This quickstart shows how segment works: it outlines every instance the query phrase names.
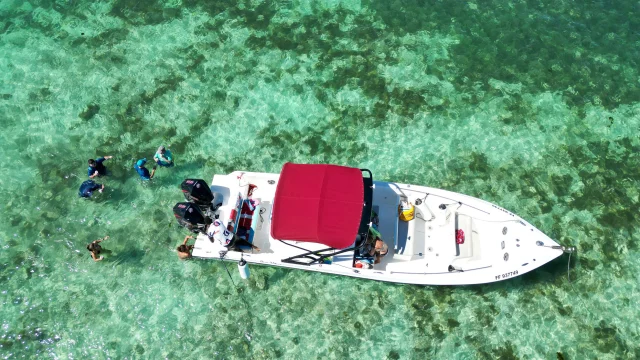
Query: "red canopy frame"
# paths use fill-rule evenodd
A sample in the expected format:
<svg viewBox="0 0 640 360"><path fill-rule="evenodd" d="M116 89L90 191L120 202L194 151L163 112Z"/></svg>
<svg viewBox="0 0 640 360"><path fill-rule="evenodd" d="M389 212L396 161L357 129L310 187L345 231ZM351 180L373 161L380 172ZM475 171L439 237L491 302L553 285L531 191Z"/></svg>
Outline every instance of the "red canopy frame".
<svg viewBox="0 0 640 360"><path fill-rule="evenodd" d="M335 165L317 164L300 164L286 163L283 167L277 187L274 200L271 227L271 235L274 239L303 241L323 244L336 249L341 249L351 246L354 242L360 226L364 203L364 189L362 173L360 169Z"/></svg>

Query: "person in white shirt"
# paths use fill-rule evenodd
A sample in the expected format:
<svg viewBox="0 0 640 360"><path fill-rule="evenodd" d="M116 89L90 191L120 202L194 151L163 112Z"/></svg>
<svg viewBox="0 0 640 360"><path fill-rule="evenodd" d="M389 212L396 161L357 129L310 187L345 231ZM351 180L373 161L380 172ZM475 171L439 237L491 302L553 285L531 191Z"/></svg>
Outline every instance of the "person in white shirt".
<svg viewBox="0 0 640 360"><path fill-rule="evenodd" d="M222 245L233 251L242 251L241 246L249 247L253 250L260 251L260 249L252 244L248 241L244 239L240 238L226 228L221 220L215 219L208 229L207 234L211 242L217 242Z"/></svg>

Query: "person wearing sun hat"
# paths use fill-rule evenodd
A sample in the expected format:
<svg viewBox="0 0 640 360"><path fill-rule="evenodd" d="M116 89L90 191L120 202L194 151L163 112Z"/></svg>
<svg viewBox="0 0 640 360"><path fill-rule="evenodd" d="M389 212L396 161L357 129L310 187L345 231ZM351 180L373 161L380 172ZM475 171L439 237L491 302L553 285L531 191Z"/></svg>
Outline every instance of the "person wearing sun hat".
<svg viewBox="0 0 640 360"><path fill-rule="evenodd" d="M154 166L150 174L149 171L145 166L146 162L147 162L146 158L143 158L138 160L134 166L134 168L137 172L142 180L150 180L152 179L154 175L156 170L156 166Z"/></svg>
<svg viewBox="0 0 640 360"><path fill-rule="evenodd" d="M165 146L160 146L154 156L154 159L156 163L160 166L165 167L171 167L175 164L173 164L172 154L170 150L165 148Z"/></svg>

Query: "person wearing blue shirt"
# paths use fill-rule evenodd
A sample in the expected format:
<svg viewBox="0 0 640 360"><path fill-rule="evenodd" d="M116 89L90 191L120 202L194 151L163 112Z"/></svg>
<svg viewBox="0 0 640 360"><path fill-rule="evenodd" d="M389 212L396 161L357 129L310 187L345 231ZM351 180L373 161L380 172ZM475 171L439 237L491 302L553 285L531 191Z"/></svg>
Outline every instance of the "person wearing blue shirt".
<svg viewBox="0 0 640 360"><path fill-rule="evenodd" d="M96 183L92 180L87 180L82 183L80 188L79 191L79 196L85 198L90 198L92 195L93 191L97 190L101 193L104 189L104 185Z"/></svg>
<svg viewBox="0 0 640 360"><path fill-rule="evenodd" d="M156 167L154 166L150 174L149 171L145 166L147 159L145 158L138 160L134 166L134 168L140 176L141 180L151 180L153 177L155 173Z"/></svg>
<svg viewBox="0 0 640 360"><path fill-rule="evenodd" d="M112 158L112 156L103 156L105 157L100 157L96 159L89 159L88 164L89 166L87 172L89 178L92 179L96 177L106 175L106 168L103 163L104 161Z"/></svg>
<svg viewBox="0 0 640 360"><path fill-rule="evenodd" d="M160 146L154 156L154 159L156 163L160 166L165 167L171 167L174 165L173 162L172 155L171 151L165 148L165 146Z"/></svg>

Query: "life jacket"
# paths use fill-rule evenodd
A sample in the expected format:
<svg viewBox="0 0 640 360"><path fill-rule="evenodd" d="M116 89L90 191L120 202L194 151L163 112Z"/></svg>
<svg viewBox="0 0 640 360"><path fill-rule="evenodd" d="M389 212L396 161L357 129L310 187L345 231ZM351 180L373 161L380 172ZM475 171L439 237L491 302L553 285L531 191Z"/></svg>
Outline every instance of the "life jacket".
<svg viewBox="0 0 640 360"><path fill-rule="evenodd" d="M251 199L244 200L242 205L238 227L241 228L250 229L254 212L258 204L255 200Z"/></svg>

